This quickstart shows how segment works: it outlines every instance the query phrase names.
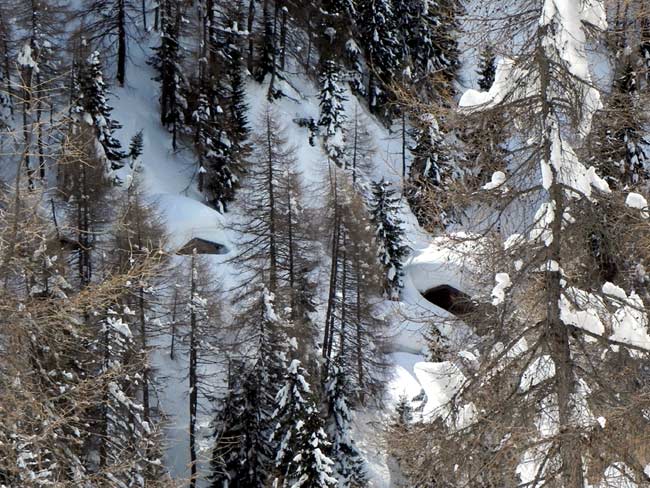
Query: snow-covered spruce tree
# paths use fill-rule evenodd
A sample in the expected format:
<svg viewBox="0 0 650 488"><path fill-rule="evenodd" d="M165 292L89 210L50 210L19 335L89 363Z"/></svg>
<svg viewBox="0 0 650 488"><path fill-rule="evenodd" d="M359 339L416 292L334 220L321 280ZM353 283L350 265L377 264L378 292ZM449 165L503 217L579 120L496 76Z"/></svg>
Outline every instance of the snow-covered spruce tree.
<svg viewBox="0 0 650 488"><path fill-rule="evenodd" d="M357 5L357 23L360 29L360 40L367 60L369 71L367 87L368 100L370 109L375 113L386 114L388 107L384 105L390 98L388 88L397 75L397 71L401 64L399 44L399 35L396 29L393 7L391 0L370 0Z"/></svg>
<svg viewBox="0 0 650 488"><path fill-rule="evenodd" d="M339 165L342 165L341 159L344 151L343 131L344 123L346 118L343 104L346 99L343 95L344 91L340 84L339 74L340 69L334 61L329 60L323 64L322 71L320 78L321 90L319 95L320 115L318 123L323 128L325 148L330 158Z"/></svg>
<svg viewBox="0 0 650 488"><path fill-rule="evenodd" d="M111 118L112 107L107 104L107 92L103 77L103 72L99 52L93 51L82 66L80 71L79 84L80 92L74 106L73 113L78 124L91 126L95 134L101 158L106 158L106 171L110 173L123 167L125 155L119 142L112 134L122 126L115 120Z"/></svg>
<svg viewBox="0 0 650 488"><path fill-rule="evenodd" d="M246 426L244 420L248 413L247 409L253 409L254 405L247 405L247 399L243 384L243 377L246 373L243 362L228 360L227 390L224 396L220 398L217 405L215 417L213 421L215 442L211 460L211 483L214 488L222 488L226 486L240 486L242 481L240 472L241 460L246 458L246 448L242 441L251 425Z"/></svg>
<svg viewBox="0 0 650 488"><path fill-rule="evenodd" d="M426 229L434 229L440 226L445 226L454 221L454 209L450 208L447 193L452 182L460 177L460 173L450 158L450 149L445 142L437 120L433 116L425 114L420 117L419 126L415 128L415 144L411 151L413 155L413 160L409 170L409 179L405 193L408 202L420 225Z"/></svg>
<svg viewBox="0 0 650 488"><path fill-rule="evenodd" d="M138 0L83 0L82 14L88 21L85 26L86 30L91 34L91 38L99 42L104 51L109 53L111 60L115 59L116 67L116 78L119 85L124 86L126 79L126 72L129 42L138 43L138 19L142 16L141 5Z"/></svg>
<svg viewBox="0 0 650 488"><path fill-rule="evenodd" d="M270 77L267 99L271 101L282 96L282 90L276 87L276 81L283 79L282 71L286 52L287 7L284 0L262 0L262 18L260 24L260 31L257 35L257 57L253 73L254 77L261 84L269 74Z"/></svg>
<svg viewBox="0 0 650 488"><path fill-rule="evenodd" d="M140 158L143 154L144 148L144 143L143 130L140 130L132 137L129 146L128 155L131 161L130 165L132 168L135 167Z"/></svg>
<svg viewBox="0 0 650 488"><path fill-rule="evenodd" d="M275 32L273 22L273 15L271 11L271 0L263 0L263 9L261 25L261 32L257 34L257 56L255 62L254 75L256 80L261 83L267 75L273 71L275 62L275 51L276 47L275 36Z"/></svg>
<svg viewBox="0 0 650 488"><path fill-rule="evenodd" d="M367 486L368 481L363 459L350 435L351 414L349 408L349 382L340 355L334 362L330 370L329 377L326 382L326 394L328 409L328 421L327 432L332 445L328 455L334 462L334 471L338 479L338 486L353 488L359 488Z"/></svg>
<svg viewBox="0 0 650 488"><path fill-rule="evenodd" d="M580 162L571 144L584 144L600 95L592 84L587 46L588 36L606 27L604 2L539 0L522 4L512 28L491 24L480 27L514 40L499 44L511 50L498 68L497 78L507 80L494 97L471 90L459 102L468 112L490 108L507 111L515 135L509 177L492 179L494 184L474 194L477 215L487 215L473 228L490 237L473 244L488 276L483 284L493 289L484 299L494 307L480 307L479 318L485 329L483 338L461 347L480 353L462 368L450 362L443 364L458 387L449 403L432 413L438 420L423 422L403 446L411 486L529 486L574 488L619 486L624 477L631 487L648 485L644 448L650 427L642 412L649 407L643 369L650 347L647 310L641 297L623 280L601 285L588 279L589 227L598 219L603 205L619 205L619 243L642 260L645 252L635 244L647 230L624 231L624 223L641 219L638 208L645 207L635 198L630 199L632 210L621 205L626 195L611 192L604 180ZM492 231L501 219L502 235ZM497 11L485 6L493 17ZM517 37L527 31L527 39Z"/></svg>
<svg viewBox="0 0 650 488"><path fill-rule="evenodd" d="M386 271L385 293L390 298L397 299L403 286L402 262L409 253L409 248L404 243L404 231L398 215L400 206L400 199L395 196L396 192L383 178L380 182L372 182L372 195L369 205L371 219L375 227L379 253L377 258Z"/></svg>
<svg viewBox="0 0 650 488"><path fill-rule="evenodd" d="M187 109L187 102L185 95L187 88L187 84L182 61L182 48L180 44L182 9L182 3L178 0L161 0L160 7L161 42L159 46L153 49L155 53L150 62L157 72L155 80L160 83L160 121L172 132L172 148L177 149L177 139L185 121L185 113Z"/></svg>
<svg viewBox="0 0 650 488"><path fill-rule="evenodd" d="M496 65L496 58L493 47L491 45L487 45L484 49L481 50L479 63L477 69L477 73L479 77L478 82L479 88L484 91L489 91L495 81Z"/></svg>
<svg viewBox="0 0 650 488"><path fill-rule="evenodd" d="M613 83L611 95L595 120L593 132L590 136L590 157L594 165L612 187L633 187L644 183L650 175L650 144L644 135L645 131L645 119L633 57L628 54L622 56L617 75Z"/></svg>
<svg viewBox="0 0 650 488"><path fill-rule="evenodd" d="M242 357L232 372L238 380L233 380L226 395L219 403L220 407L214 420L215 436L215 445L212 455L212 486L216 488L238 486L256 488L267 488L273 465L273 455L277 448L277 442L270 437L273 430L272 414L275 408L275 397L280 387L286 366L286 325L276 314L273 294L263 287L235 319L241 336L238 352ZM235 454L230 451L237 445Z"/></svg>
<svg viewBox="0 0 650 488"><path fill-rule="evenodd" d="M456 37L458 8L455 1L404 0L395 3L396 19L399 27L398 34L402 51L401 59L405 66L409 66L410 76L413 81L417 81L416 88L419 92L446 98L453 90L452 82L457 79L457 74L460 64ZM426 79L428 83L421 83Z"/></svg>
<svg viewBox="0 0 650 488"><path fill-rule="evenodd" d="M275 424L272 437L276 441L275 462L276 471L275 480L276 486L287 488L323 488L339 486L332 470L333 461L326 454L330 446L326 433L309 384L306 379L307 373L298 360L293 360L287 368L283 384L276 397L277 407L272 417Z"/></svg>
<svg viewBox="0 0 650 488"><path fill-rule="evenodd" d="M208 200L218 211L223 212L227 211L227 205L234 197L234 193L238 185L239 161L233 158L232 145L227 132L227 117L220 104L222 87L220 82L205 79L199 82L197 105L192 114L199 163L198 176L199 191L204 192Z"/></svg>
<svg viewBox="0 0 650 488"><path fill-rule="evenodd" d="M225 92L226 105L230 116L230 125L229 130L231 142L236 145L236 150L240 153L247 153L246 142L250 134L250 129L247 115L248 105L246 99L246 92L244 74L243 54L242 53L244 40L247 36L247 32L242 30L244 23L243 7L240 0L231 5L229 1L227 6L222 7L223 11L216 33L223 38L222 43L222 49L225 65L224 69L227 77Z"/></svg>

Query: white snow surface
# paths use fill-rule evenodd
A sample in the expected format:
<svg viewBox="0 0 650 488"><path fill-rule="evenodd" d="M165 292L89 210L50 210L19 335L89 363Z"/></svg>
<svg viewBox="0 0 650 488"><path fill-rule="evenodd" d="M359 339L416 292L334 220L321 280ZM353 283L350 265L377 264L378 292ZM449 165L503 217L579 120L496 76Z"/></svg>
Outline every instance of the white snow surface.
<svg viewBox="0 0 650 488"><path fill-rule="evenodd" d="M642 211L641 213L643 217L647 219L650 216L648 210L648 203L645 197L638 193L630 192L626 198L625 205L629 207L634 209L638 209Z"/></svg>

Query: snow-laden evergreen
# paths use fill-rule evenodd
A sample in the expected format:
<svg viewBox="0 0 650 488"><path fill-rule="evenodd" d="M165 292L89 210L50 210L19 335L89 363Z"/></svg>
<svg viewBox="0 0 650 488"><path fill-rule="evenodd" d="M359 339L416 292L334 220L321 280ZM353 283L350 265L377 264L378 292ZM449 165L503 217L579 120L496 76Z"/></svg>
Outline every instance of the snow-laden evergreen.
<svg viewBox="0 0 650 488"><path fill-rule="evenodd" d="M298 360L292 360L287 369L283 383L276 397L277 406L273 416L275 426L271 438L279 444L275 455L276 485L285 488L324 488L338 486L337 481L333 476L333 461L326 455L331 445L323 426L323 421L317 408L311 387L306 379L307 373Z"/></svg>
<svg viewBox="0 0 650 488"><path fill-rule="evenodd" d="M75 105L72 111L79 123L87 124L92 127L99 145L97 146L98 156L106 159L107 172L118 170L124 166L123 160L126 156L119 141L113 133L122 127L118 122L111 117L112 107L108 104L106 87L99 52L94 50L81 65L78 74L78 82L79 92L75 101Z"/></svg>
<svg viewBox="0 0 650 488"><path fill-rule="evenodd" d="M361 488L367 485L368 481L364 460L351 436L351 413L349 409L349 391L350 385L347 379L346 369L341 363L340 355L330 369L329 377L325 389L329 415L327 432L332 444L330 452L330 456L334 462L334 471L338 479L338 487Z"/></svg>
<svg viewBox="0 0 650 488"><path fill-rule="evenodd" d="M341 164L341 160L344 150L344 136L343 129L346 118L343 104L346 100L343 94L345 92L340 85L340 81L339 68L334 61L328 60L324 64L320 78L321 88L320 97L320 117L318 123L319 126L324 127L322 131L325 137L325 146L328 154L337 164Z"/></svg>
<svg viewBox="0 0 650 488"><path fill-rule="evenodd" d="M399 217L400 205L400 198L396 196L396 190L392 189L390 184L383 179L381 181L373 182L371 188L372 193L369 205L371 219L375 226L378 245L378 258L386 271L386 294L393 299L397 299L403 286L403 262L409 253L409 249L406 245L403 224Z"/></svg>

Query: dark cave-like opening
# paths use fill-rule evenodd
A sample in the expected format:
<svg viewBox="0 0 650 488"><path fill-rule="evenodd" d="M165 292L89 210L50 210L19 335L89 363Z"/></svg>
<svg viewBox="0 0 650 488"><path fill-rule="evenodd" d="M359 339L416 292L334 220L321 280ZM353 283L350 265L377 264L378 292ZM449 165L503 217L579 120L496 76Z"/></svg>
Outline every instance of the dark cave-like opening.
<svg viewBox="0 0 650 488"><path fill-rule="evenodd" d="M428 290L422 294L425 299L431 303L457 316L467 315L476 309L476 304L469 295L448 285L441 285Z"/></svg>

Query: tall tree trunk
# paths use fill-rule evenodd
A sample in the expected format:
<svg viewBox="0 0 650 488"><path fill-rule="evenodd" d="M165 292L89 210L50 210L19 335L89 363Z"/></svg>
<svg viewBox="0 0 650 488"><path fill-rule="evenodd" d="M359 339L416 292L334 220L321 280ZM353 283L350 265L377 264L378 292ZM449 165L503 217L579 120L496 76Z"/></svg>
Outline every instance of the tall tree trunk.
<svg viewBox="0 0 650 488"><path fill-rule="evenodd" d="M280 69L285 70L286 56L287 26L288 20L288 11L286 7L282 3L282 16L280 36ZM284 2L278 2L279 4Z"/></svg>
<svg viewBox="0 0 650 488"><path fill-rule="evenodd" d="M118 0L117 24L118 36L118 55L117 76L117 80L120 86L124 86L126 73L127 48L127 44L125 0Z"/></svg>
<svg viewBox="0 0 650 488"><path fill-rule="evenodd" d="M269 256L270 260L269 279L269 291L275 293L277 289L277 265L276 222L275 188L274 181L274 153L272 127L271 114L267 112L267 148L268 152L267 171L269 202Z"/></svg>
<svg viewBox="0 0 650 488"><path fill-rule="evenodd" d="M356 315L355 319L356 335L356 361L360 401L363 405L365 398L365 390L363 364L363 349L362 338L363 340L362 325L361 296L361 278L360 259L358 249L355 249L355 264L356 286L356 292L355 309Z"/></svg>
<svg viewBox="0 0 650 488"><path fill-rule="evenodd" d="M190 465L191 472L190 479L190 488L195 488L197 481L197 462L196 439L196 425L198 404L197 357L197 320L195 308L196 284L196 251L191 257L191 278L190 301L190 326L189 349L189 433Z"/></svg>
<svg viewBox="0 0 650 488"><path fill-rule="evenodd" d="M342 359L345 353L345 340L347 315L346 313L347 301L348 271L346 246L347 237L346 232L343 232L342 243L343 250L341 254L342 269L341 286L341 314L339 336L340 341L339 348L339 354Z"/></svg>
<svg viewBox="0 0 650 488"><path fill-rule="evenodd" d="M249 0L249 5L247 22L248 38L248 49L247 64L248 70L251 74L254 68L254 39L252 33L253 33L255 14L255 0Z"/></svg>
<svg viewBox="0 0 650 488"><path fill-rule="evenodd" d="M145 34L148 31L147 20L146 0L142 0L141 5L142 14L143 20L143 26Z"/></svg>
<svg viewBox="0 0 650 488"><path fill-rule="evenodd" d="M291 187L287 192L287 208L288 218L287 235L288 269L288 275L290 295L291 319L293 322L296 318L295 310L296 306L295 271L295 255L293 229L294 210L293 209Z"/></svg>
<svg viewBox="0 0 650 488"><path fill-rule="evenodd" d="M546 311L547 337L550 355L555 366L555 387L558 405L558 431L559 452L562 463L563 488L584 488L583 467L579 436L573 429L572 398L575 392L575 381L569 341L569 330L561 319L560 300L562 296L562 279L561 272L548 270L545 275L546 287ZM547 126L547 121L553 117L551 83L551 63L542 44L542 34L537 50L537 60L540 72L541 130L543 141L543 160L553 161L552 144L553 130L559 130ZM563 218L555 218L551 226L553 240L548 249L548 262L557 262L561 270L562 256ZM564 189L558 179L560 175L556 171L555 167L551 165L553 173L553 182L549 190L550 199L554 206L555 215L564 216L565 204ZM543 35L548 26L542 30Z"/></svg>
<svg viewBox="0 0 650 488"><path fill-rule="evenodd" d="M336 178L336 170L334 170L333 181L334 203L334 220L331 245L331 262L329 288L323 341L322 348L322 356L327 360L325 363L325 373L329 366L328 345L330 342L330 337L333 333L335 302L337 284L338 264L338 257L340 233L340 220L338 204L338 190ZM326 378L326 373L322 376Z"/></svg>
<svg viewBox="0 0 650 488"><path fill-rule="evenodd" d="M406 156L407 144L406 121L406 113L404 109L402 111L401 123L402 125L402 146L401 150L402 168L402 181L404 182L406 179Z"/></svg>
<svg viewBox="0 0 650 488"><path fill-rule="evenodd" d="M10 113L13 117L14 113L13 94L13 88L11 80L11 56L9 48L9 37L8 26L2 10L0 8L0 28L1 32L0 39L0 45L2 46L3 56L3 65L5 78L6 90L9 105Z"/></svg>
<svg viewBox="0 0 650 488"><path fill-rule="evenodd" d="M176 283L174 287L174 292L172 304L171 332L170 357L173 361L175 358L175 346L177 319L178 293L178 287Z"/></svg>
<svg viewBox="0 0 650 488"><path fill-rule="evenodd" d="M271 72L271 77L268 90L267 99L271 102L275 97L275 91L274 87L277 74L277 58L278 54L277 43L278 15L280 7L280 1L276 1L274 10L272 35L271 44L272 59L270 68ZM271 0L265 0L264 8L265 18L268 14L268 2Z"/></svg>

